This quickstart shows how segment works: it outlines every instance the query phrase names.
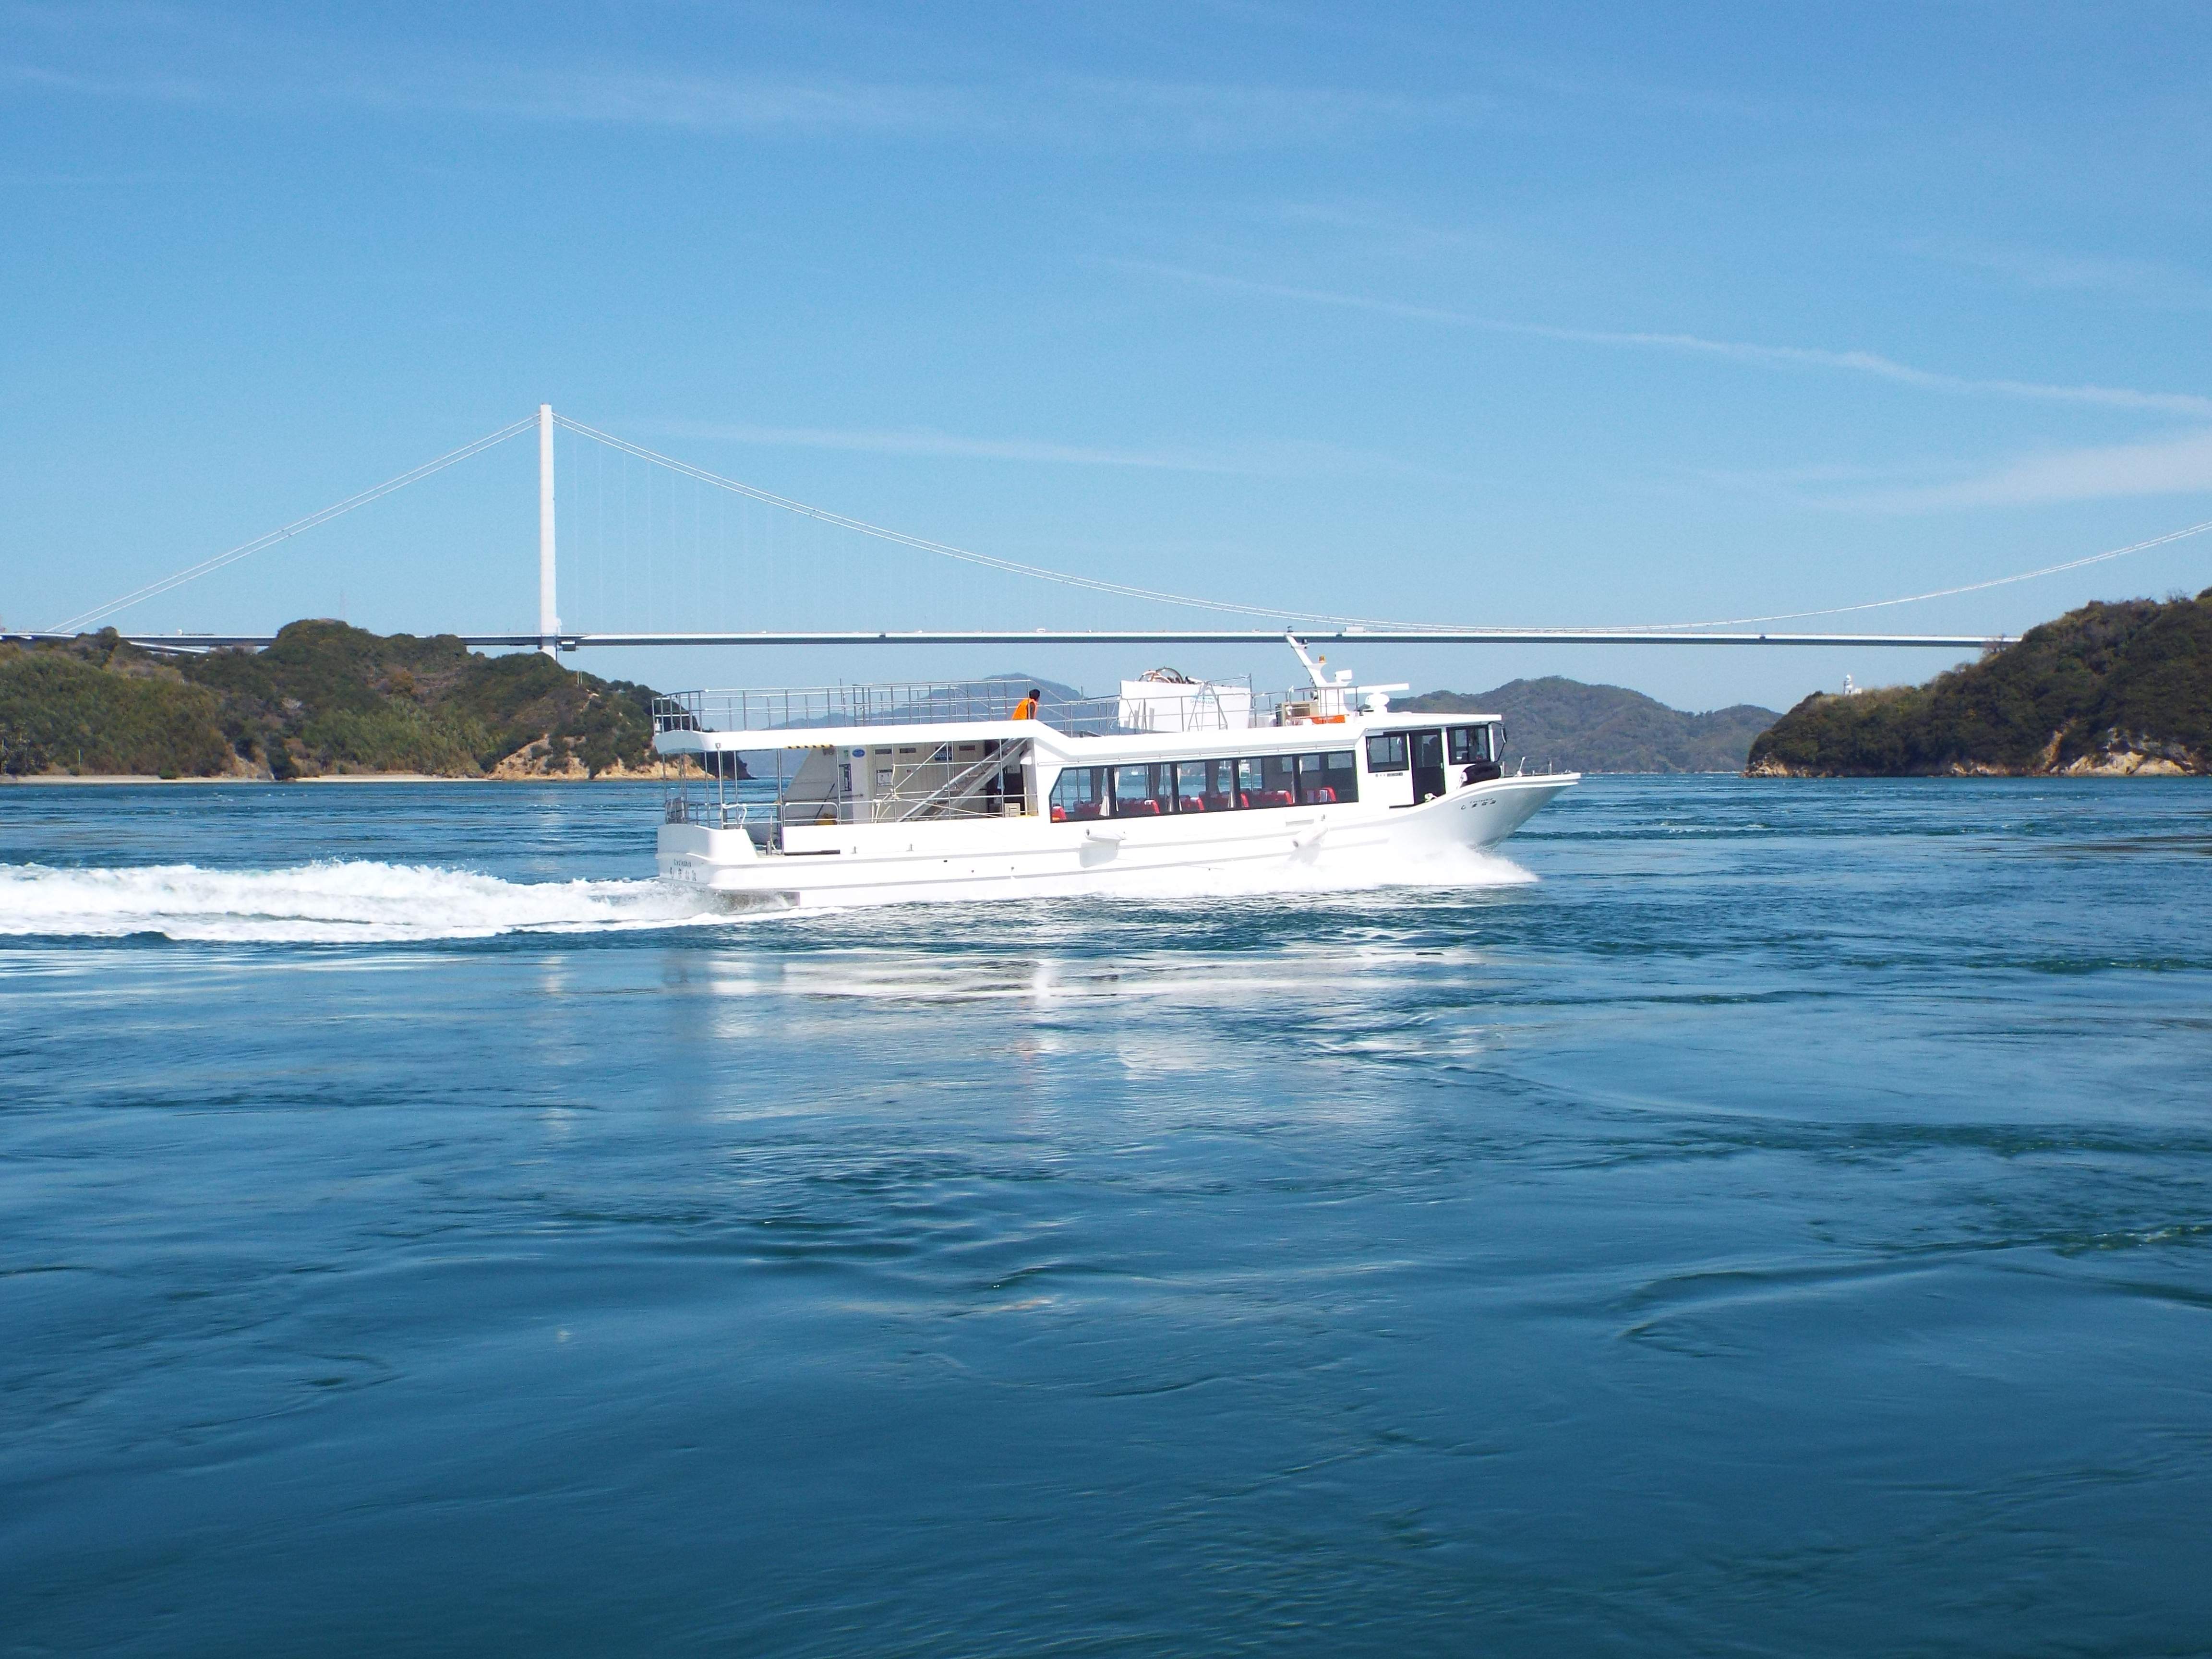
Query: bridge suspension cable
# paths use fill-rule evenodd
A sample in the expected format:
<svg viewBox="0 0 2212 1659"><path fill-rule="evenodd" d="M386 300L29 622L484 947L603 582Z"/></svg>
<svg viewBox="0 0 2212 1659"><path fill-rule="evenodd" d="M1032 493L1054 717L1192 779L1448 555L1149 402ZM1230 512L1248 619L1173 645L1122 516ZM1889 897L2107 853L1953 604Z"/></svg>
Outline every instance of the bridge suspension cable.
<svg viewBox="0 0 2212 1659"><path fill-rule="evenodd" d="M550 421L581 437L684 477L819 523L975 567L1094 592L1266 621L1300 631L1361 630L1379 640L1395 634L1448 635L1463 639L1527 635L1594 643L1613 635L1674 636L1692 641L1704 630L1858 612L1971 593L2078 569L2212 532L2211 520L2137 543L2026 572L1894 599L1756 617L1565 630L1516 630L1482 625L1456 626L1220 601L1069 573L979 552L900 532L781 495L657 452L556 413L541 410L302 519L57 623L46 635L67 635L356 509ZM541 563L550 556L550 517L541 517ZM678 636L629 635L627 639L672 642ZM549 622L541 616L541 649L550 643ZM541 462L542 487L550 474Z"/></svg>
<svg viewBox="0 0 2212 1659"><path fill-rule="evenodd" d="M2087 556L2023 573L1905 597L1814 610L1686 623L1650 624L1649 629L1660 631L1747 626L1766 623L1838 615L1895 606L1973 592L2078 569L2191 538L2212 530L2211 520L2174 532Z"/></svg>
<svg viewBox="0 0 2212 1659"><path fill-rule="evenodd" d="M694 480L818 522L938 556L1002 572L1107 594L1285 623L1407 626L1323 612L1242 605L1178 594L1038 567L914 536L782 496L668 456L555 413L554 422L574 433Z"/></svg>
<svg viewBox="0 0 2212 1659"><path fill-rule="evenodd" d="M181 571L58 623L47 631L53 634L73 633L118 611L183 585L362 507L492 447L537 425L538 418L533 415L327 507Z"/></svg>
<svg viewBox="0 0 2212 1659"><path fill-rule="evenodd" d="M1094 592L1232 615L1264 618L1290 625L1469 635L1507 634L1575 635L1584 643L1603 635L1694 635L1699 630L1855 613L1978 592L2085 568L2212 531L2211 520L2113 550L2023 573L1913 595L1788 613L1692 622L1610 625L1571 630L1525 630L1370 617L1313 611L1280 609L1213 600L1086 577L984 554L895 531L780 495L677 459L555 413L554 421L576 434L687 477L814 520L980 567Z"/></svg>

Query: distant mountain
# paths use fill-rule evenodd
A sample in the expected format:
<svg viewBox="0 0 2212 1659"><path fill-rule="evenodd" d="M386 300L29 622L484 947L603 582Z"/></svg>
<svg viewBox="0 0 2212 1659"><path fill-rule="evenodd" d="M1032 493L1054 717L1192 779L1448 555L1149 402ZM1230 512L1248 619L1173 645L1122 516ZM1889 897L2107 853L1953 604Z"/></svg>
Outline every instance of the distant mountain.
<svg viewBox="0 0 2212 1659"><path fill-rule="evenodd" d="M1609 685L1589 685L1559 676L1531 680L1517 679L1490 691L1474 694L1437 691L1393 702L1393 710L1441 714L1480 712L1502 715L1505 722L1508 770L1525 757L1532 769L1549 764L1559 770L1628 773L1741 772L1754 739L1778 718L1774 711L1744 704L1702 714L1680 712L1633 690Z"/></svg>
<svg viewBox="0 0 2212 1659"><path fill-rule="evenodd" d="M2027 631L2020 641L1922 685L1808 698L1784 715L1752 746L1747 769L1759 775L1828 776L2212 773L2212 588L2190 599L2092 604Z"/></svg>
<svg viewBox="0 0 2212 1659"><path fill-rule="evenodd" d="M1087 701L1091 695L1073 687L1037 675L1012 672L989 674L979 684L992 684L1001 683L1017 685L1024 691L1033 688L1042 691L1043 702L1047 705Z"/></svg>

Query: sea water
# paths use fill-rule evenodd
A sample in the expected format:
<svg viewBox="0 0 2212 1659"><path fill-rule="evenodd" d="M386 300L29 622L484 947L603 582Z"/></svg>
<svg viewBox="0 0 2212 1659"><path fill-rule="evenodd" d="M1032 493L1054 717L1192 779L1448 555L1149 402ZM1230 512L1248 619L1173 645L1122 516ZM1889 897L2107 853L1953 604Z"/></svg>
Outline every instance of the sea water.
<svg viewBox="0 0 2212 1659"><path fill-rule="evenodd" d="M631 787L10 787L0 805L0 1644L21 1654L2179 1653L2212 1640L2212 787L2193 781L1810 782L1593 778L1452 885L718 916L649 881L658 796Z"/></svg>

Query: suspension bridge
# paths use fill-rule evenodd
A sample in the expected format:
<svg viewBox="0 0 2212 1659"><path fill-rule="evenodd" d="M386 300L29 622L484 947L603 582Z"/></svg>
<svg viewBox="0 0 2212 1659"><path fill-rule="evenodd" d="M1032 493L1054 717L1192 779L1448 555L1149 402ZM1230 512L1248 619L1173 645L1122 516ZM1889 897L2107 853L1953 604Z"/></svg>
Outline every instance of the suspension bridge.
<svg viewBox="0 0 2212 1659"><path fill-rule="evenodd" d="M538 440L537 626L534 630L458 635L471 647L534 649L550 655L597 647L686 647L1030 646L1043 644L1243 645L1283 641L1446 645L1597 645L1914 647L1972 652L2012 642L2007 635L1810 631L1778 627L1971 593L2082 568L2211 531L2211 521L2037 570L1903 597L1796 613L1630 627L1523 628L1361 617L1256 605L1166 591L987 554L907 533L775 494L540 408L534 414L262 536L37 630L0 634L6 640L52 641L108 625L131 643L167 653L266 647L276 636L252 633L131 632L113 622L126 612L360 509L534 430ZM907 614L948 610L963 619L1009 613L1012 594L1051 590L1084 606L1083 626L988 629L951 625L897 629L819 626L754 629L653 626L578 630L562 627L560 579L565 558L573 581L598 580L598 610L616 610L642 563L648 624L658 580L665 599L693 617L730 605L732 572L741 611L819 611L826 599L842 621L864 588L872 604L895 603L897 590L883 568L854 564L854 546L903 553L932 573L922 596L908 591ZM1107 611L1156 619L1169 612L1182 626L1115 625ZM564 472L575 545L565 550L559 534ZM793 544L791 526L833 541ZM570 465L557 467L557 437L570 442ZM780 550L783 587L759 579L776 570ZM947 582L954 571L989 589ZM606 477L609 456L619 469L616 483ZM705 501L718 503L711 527Z"/></svg>

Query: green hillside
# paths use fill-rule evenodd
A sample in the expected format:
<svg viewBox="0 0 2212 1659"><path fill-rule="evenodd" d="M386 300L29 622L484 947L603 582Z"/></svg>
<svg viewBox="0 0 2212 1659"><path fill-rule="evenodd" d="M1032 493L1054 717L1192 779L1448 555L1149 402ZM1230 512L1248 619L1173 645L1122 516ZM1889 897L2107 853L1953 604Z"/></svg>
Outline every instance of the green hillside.
<svg viewBox="0 0 2212 1659"><path fill-rule="evenodd" d="M93 637L70 647L32 649L0 645L0 771L16 775L58 771L209 776L234 769L235 757L222 729L221 699L210 690L188 683L175 669L125 647Z"/></svg>
<svg viewBox="0 0 2212 1659"><path fill-rule="evenodd" d="M651 766L651 689L579 673L534 652L492 658L470 652L453 636L380 636L335 622L310 620L285 627L270 648L171 659L123 644L111 629L64 644L0 647L0 769L16 775L57 772L154 774L167 776L264 775L282 779L336 774L404 772L457 776L617 776Z"/></svg>
<svg viewBox="0 0 2212 1659"><path fill-rule="evenodd" d="M2029 631L2017 642L1922 686L1808 698L1781 718L1752 748L1747 767L1754 775L1814 776L2202 773L2212 769L2212 588L2192 599L2090 605Z"/></svg>
<svg viewBox="0 0 2212 1659"><path fill-rule="evenodd" d="M1680 712L1631 690L1548 677L1533 680L1518 679L1484 693L1432 692L1393 703L1393 708L1426 713L1485 712L1504 717L1509 770L1525 757L1531 767L1586 772L1652 773L1741 771L1754 738L1777 718L1772 711L1744 704L1700 714Z"/></svg>

